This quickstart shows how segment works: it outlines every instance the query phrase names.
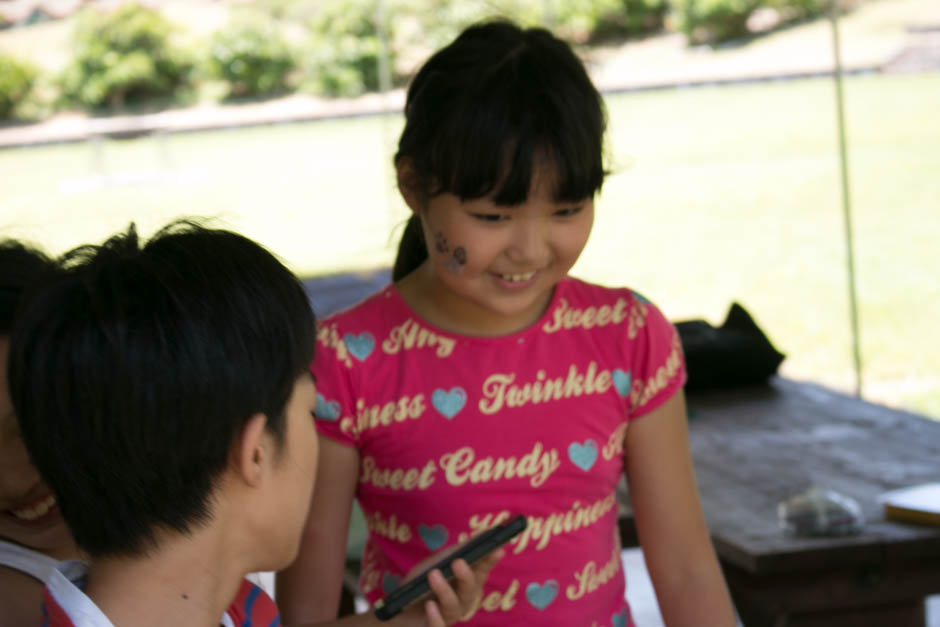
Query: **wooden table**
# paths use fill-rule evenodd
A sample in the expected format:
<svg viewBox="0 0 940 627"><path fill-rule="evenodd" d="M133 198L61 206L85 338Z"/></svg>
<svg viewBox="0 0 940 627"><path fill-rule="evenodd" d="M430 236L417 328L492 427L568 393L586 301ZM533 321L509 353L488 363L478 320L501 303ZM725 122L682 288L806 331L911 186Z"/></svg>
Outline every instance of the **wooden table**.
<svg viewBox="0 0 940 627"><path fill-rule="evenodd" d="M886 521L876 495L886 490L940 479L940 422L865 402L813 385L776 378L767 386L724 392L713 392L690 397L690 441L705 515L734 600L745 626L823 626L891 627L924 626L924 596L940 592L940 526L918 526ZM803 538L789 536L778 527L777 503L815 483L858 500L868 521L862 534L838 538ZM628 507L620 520L626 546L636 537Z"/></svg>

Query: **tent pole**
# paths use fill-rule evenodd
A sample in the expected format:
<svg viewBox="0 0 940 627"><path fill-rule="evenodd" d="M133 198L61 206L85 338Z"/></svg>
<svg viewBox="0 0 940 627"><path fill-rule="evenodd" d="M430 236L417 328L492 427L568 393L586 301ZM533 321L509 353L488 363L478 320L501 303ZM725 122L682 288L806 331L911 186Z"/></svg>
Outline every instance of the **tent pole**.
<svg viewBox="0 0 940 627"><path fill-rule="evenodd" d="M834 55L833 75L835 86L839 144L844 226L846 245L849 298L855 379L855 393L857 397L862 398L862 369L860 353L859 321L857 301L853 237L851 211L850 189L848 175L848 159L847 155L842 82L842 66L838 25L838 0L830 0L828 15L831 27Z"/></svg>

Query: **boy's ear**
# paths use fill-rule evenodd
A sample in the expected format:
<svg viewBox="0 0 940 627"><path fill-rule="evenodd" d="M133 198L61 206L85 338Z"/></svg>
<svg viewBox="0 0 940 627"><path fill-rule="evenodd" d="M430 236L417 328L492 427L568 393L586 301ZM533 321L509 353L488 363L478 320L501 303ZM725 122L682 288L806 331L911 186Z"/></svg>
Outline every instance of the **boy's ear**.
<svg viewBox="0 0 940 627"><path fill-rule="evenodd" d="M421 213L425 207L422 201L424 194L421 188L420 179L414 167L413 161L407 157L403 157L396 162L397 182L401 194L409 208L415 213Z"/></svg>
<svg viewBox="0 0 940 627"><path fill-rule="evenodd" d="M247 484L253 487L257 487L262 479L264 465L268 462L268 458L271 454L268 443L264 437L267 418L263 413L256 413L249 418L242 429L235 445L235 461L236 471Z"/></svg>

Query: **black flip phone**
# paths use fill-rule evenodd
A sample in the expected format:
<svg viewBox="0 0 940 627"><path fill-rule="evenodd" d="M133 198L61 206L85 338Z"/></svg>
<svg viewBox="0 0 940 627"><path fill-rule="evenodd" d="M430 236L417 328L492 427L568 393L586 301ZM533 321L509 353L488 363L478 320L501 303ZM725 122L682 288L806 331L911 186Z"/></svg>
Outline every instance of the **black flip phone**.
<svg viewBox="0 0 940 627"><path fill-rule="evenodd" d="M427 569L418 576L395 590L375 604L375 616L383 621L391 619L409 604L428 592L430 588L427 577L428 573L435 568L439 569L446 579L451 579L453 575L451 565L454 560L462 558L470 565L522 532L527 527L527 518L523 515L518 515L505 523L494 527L474 537L458 550Z"/></svg>

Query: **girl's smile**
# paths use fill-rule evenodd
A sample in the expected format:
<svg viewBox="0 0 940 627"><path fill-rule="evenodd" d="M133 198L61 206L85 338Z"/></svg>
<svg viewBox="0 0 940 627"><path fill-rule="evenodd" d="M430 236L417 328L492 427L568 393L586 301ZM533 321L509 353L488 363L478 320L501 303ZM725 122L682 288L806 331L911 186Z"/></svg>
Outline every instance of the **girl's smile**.
<svg viewBox="0 0 940 627"><path fill-rule="evenodd" d="M493 273L493 275L500 285L507 289L513 290L526 288L534 283L539 271L532 271L525 273Z"/></svg>
<svg viewBox="0 0 940 627"><path fill-rule="evenodd" d="M13 509L6 510L3 514L11 517L18 522L29 525L36 526L41 525L57 514L56 503L56 499L51 493L47 493L46 495L26 505Z"/></svg>

